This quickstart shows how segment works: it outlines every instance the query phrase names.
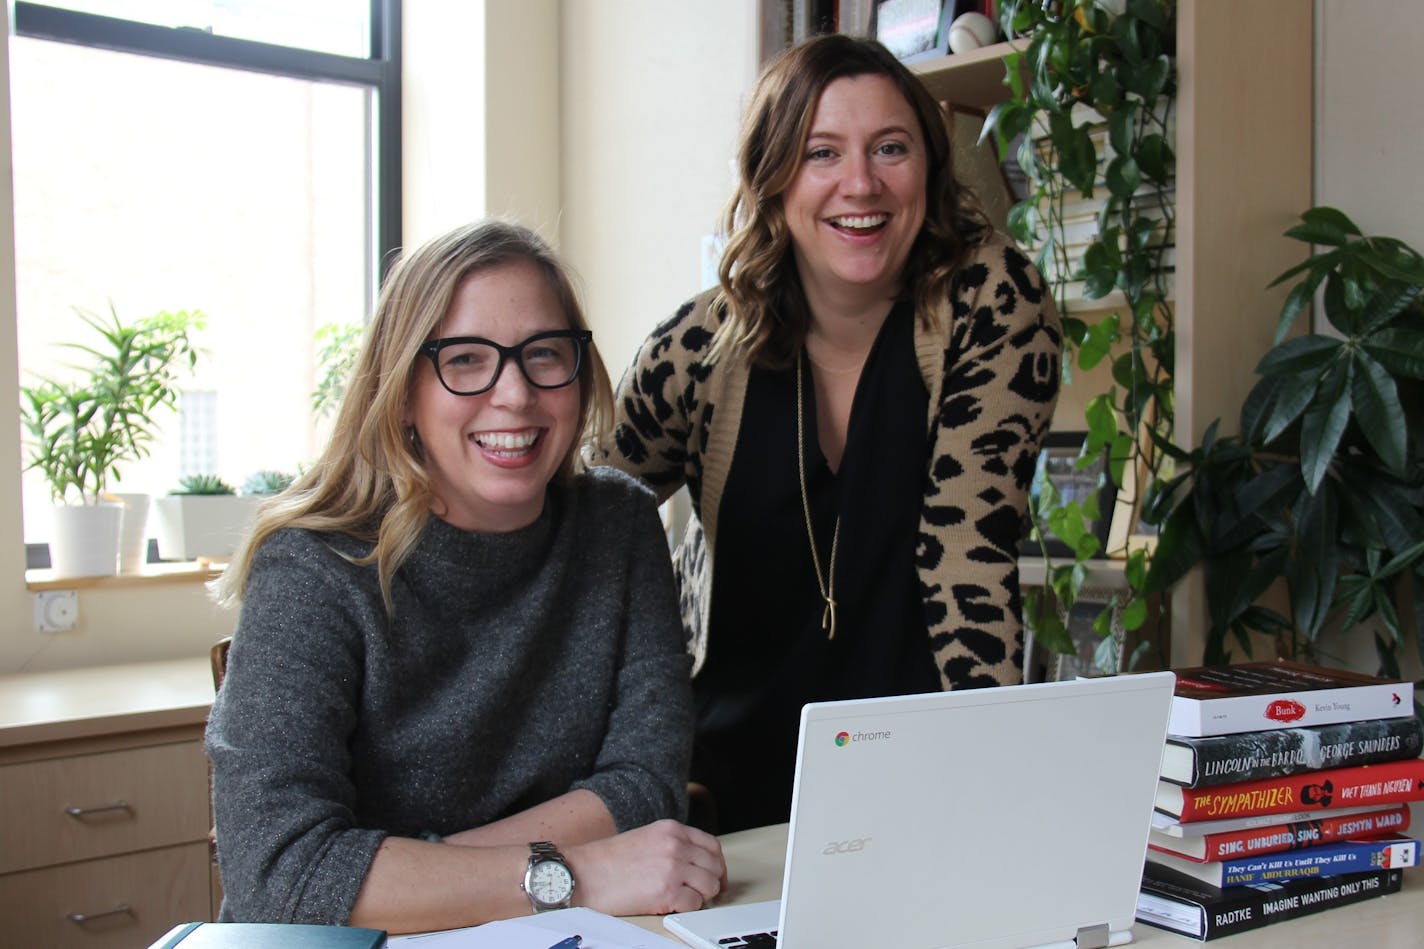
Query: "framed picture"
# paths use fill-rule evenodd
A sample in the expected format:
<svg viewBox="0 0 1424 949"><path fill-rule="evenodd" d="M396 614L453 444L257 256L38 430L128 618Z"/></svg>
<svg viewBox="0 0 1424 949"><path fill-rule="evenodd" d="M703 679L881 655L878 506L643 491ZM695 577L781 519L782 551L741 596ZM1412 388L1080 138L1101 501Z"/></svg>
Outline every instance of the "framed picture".
<svg viewBox="0 0 1424 949"><path fill-rule="evenodd" d="M1042 478L1048 478L1059 493L1064 504L1077 500L1081 504L1096 494L1098 506L1098 517L1089 521L1088 529L1100 542L1095 558L1106 557L1109 533L1117 497L1117 491L1108 473L1106 451L1091 463L1080 467L1080 457L1087 433L1079 431L1049 432L1040 451L1033 483L1030 492L1035 499L1040 495ZM1074 554L1065 541L1053 535L1045 523L1041 527L1047 549L1051 556L1072 558ZM1038 543L1029 536L1032 525L1026 516L1020 548L1021 553L1032 556L1040 553Z"/></svg>
<svg viewBox="0 0 1424 949"><path fill-rule="evenodd" d="M955 0L877 0L872 11L871 30L873 37L905 63L946 55L948 51L948 32L955 8Z"/></svg>
<svg viewBox="0 0 1424 949"><path fill-rule="evenodd" d="M981 207L996 229L1005 233L1009 233L1008 214L1016 201L1005 173L1005 167L1000 163L993 137L981 143L979 139L987 114L981 109L950 104L947 111L951 145L956 176L978 199Z"/></svg>

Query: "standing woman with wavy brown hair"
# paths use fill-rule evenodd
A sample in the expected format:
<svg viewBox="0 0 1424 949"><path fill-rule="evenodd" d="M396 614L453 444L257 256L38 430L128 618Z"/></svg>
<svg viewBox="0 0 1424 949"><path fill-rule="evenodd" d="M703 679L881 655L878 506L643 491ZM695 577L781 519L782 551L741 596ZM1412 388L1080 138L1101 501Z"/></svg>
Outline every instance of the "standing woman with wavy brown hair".
<svg viewBox="0 0 1424 949"><path fill-rule="evenodd" d="M942 109L903 64L876 42L830 34L786 50L760 77L744 120L738 151L739 184L724 218L729 241L720 269L720 285L684 305L646 340L615 394L615 429L596 457L636 475L665 498L686 484L694 514L676 558L685 626L693 656L696 727L691 777L711 789L724 832L787 819L800 707L810 701L1013 684L1022 680L1023 654L1017 559L1020 523L1039 448L1058 395L1061 327L1045 282L1012 241L992 230L956 177Z"/></svg>
<svg viewBox="0 0 1424 949"><path fill-rule="evenodd" d="M402 932L453 928L575 903L622 915L695 909L719 891L726 870L715 837L676 822L685 810L690 695L665 538L649 491L621 472L583 470L579 449L598 435L608 414L609 386L569 279L545 242L523 227L488 221L457 229L408 252L387 277L329 443L315 466L263 510L219 591L242 608L208 731L224 920L351 924Z"/></svg>

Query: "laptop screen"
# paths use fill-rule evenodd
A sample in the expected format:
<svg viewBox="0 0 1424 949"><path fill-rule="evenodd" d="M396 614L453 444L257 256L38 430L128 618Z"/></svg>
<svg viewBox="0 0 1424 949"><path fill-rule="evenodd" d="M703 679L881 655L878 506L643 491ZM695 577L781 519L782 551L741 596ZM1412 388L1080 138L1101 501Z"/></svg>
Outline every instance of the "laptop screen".
<svg viewBox="0 0 1424 949"><path fill-rule="evenodd" d="M1023 946L1073 940L1085 926L1125 932L1132 927L1174 677L1163 673L918 696L807 705L803 716L782 902L782 947L839 945L952 946Z"/></svg>

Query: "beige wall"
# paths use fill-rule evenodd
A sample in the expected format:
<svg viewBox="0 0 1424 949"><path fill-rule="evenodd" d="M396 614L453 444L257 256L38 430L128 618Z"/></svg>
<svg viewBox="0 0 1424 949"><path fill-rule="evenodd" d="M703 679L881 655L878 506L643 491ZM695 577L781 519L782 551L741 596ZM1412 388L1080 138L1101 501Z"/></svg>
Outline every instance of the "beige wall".
<svg viewBox="0 0 1424 949"><path fill-rule="evenodd" d="M1315 186L1316 204L1338 207L1351 216L1366 234L1395 236L1424 251L1424 188L1420 188L1420 169L1424 167L1424 136L1420 135L1419 118L1424 112L1424 77L1417 65L1424 48L1424 5L1417 0L1316 0L1316 83Z"/></svg>
<svg viewBox="0 0 1424 949"><path fill-rule="evenodd" d="M403 11L403 101L404 241L413 244L485 215L508 215L538 230L550 241L558 242L560 126L559 0L492 0L453 4L440 0L406 0Z"/></svg>
<svg viewBox="0 0 1424 949"><path fill-rule="evenodd" d="M1424 251L1424 191L1420 187L1420 168L1424 168L1424 138L1419 133L1418 118L1424 108L1424 76L1414 65L1424 47L1424 5L1415 0L1316 0L1315 204L1337 207L1353 218L1365 234L1395 236ZM1353 635L1343 642L1329 632L1321 635L1323 652L1343 656L1357 669L1374 668L1374 650L1368 636ZM1415 680L1424 675L1417 650L1406 644L1402 672Z"/></svg>
<svg viewBox="0 0 1424 949"><path fill-rule="evenodd" d="M416 241L486 212L511 213L554 238L582 277L588 308L610 369L615 378L649 328L698 288L700 237L712 231L731 182L729 167L742 94L755 71L755 0L668 3L663 0L495 0L461 5L429 0L406 0L406 237ZM1424 148L1408 120L1424 99L1424 78L1396 67L1424 47L1424 6L1409 0L1380 0L1367 4L1319 0L1317 195L1348 210L1368 231L1392 233L1424 247L1424 219L1415 180ZM0 661L0 673L199 654L231 627L232 615L216 612L196 584L84 592L80 597L81 626L70 634L34 634L31 596L23 584L16 415L0 412L0 440L12 461L0 467ZM8 106L0 109L0 327L0 398L14 405L17 395ZM8 103L8 59L0 48L0 103ZM489 118L491 160L482 162L482 110ZM483 45L492 51L486 70L467 52Z"/></svg>
<svg viewBox="0 0 1424 949"><path fill-rule="evenodd" d="M743 94L756 75L756 0L620 0L616 2L563 1L561 50L563 110L561 180L563 202L562 251L582 277L585 301L600 349L615 383L647 332L699 289L701 237L714 231L733 181L730 169Z"/></svg>

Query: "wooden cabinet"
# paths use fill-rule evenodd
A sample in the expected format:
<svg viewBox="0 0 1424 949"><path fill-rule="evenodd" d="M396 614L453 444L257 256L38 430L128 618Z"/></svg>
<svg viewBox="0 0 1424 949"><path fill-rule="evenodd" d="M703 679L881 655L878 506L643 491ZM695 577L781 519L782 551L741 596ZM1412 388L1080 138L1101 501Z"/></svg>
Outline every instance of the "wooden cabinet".
<svg viewBox="0 0 1424 949"><path fill-rule="evenodd" d="M1229 14L1211 0L1178 0L1177 240L1175 294L1177 344L1174 379L1178 441L1195 446L1211 422L1220 418L1222 433L1236 431L1240 408L1255 378L1253 367L1270 346L1286 287L1267 289L1272 280L1304 257L1303 245L1282 235L1313 202L1313 7L1310 0L1260 0L1230 5ZM915 63L911 66L938 100L986 109L1008 97L1003 62L1010 42L974 51ZM1201 658L1207 612L1199 581L1189 578L1172 593L1172 664L1195 665ZM1059 411L1076 403L1067 391ZM1096 380L1080 380L1078 386L1096 386Z"/></svg>
<svg viewBox="0 0 1424 949"><path fill-rule="evenodd" d="M207 766L201 736L213 693L206 660L183 661L0 677L0 916L16 946L145 947L178 922L212 918L214 883L208 845L210 818Z"/></svg>

